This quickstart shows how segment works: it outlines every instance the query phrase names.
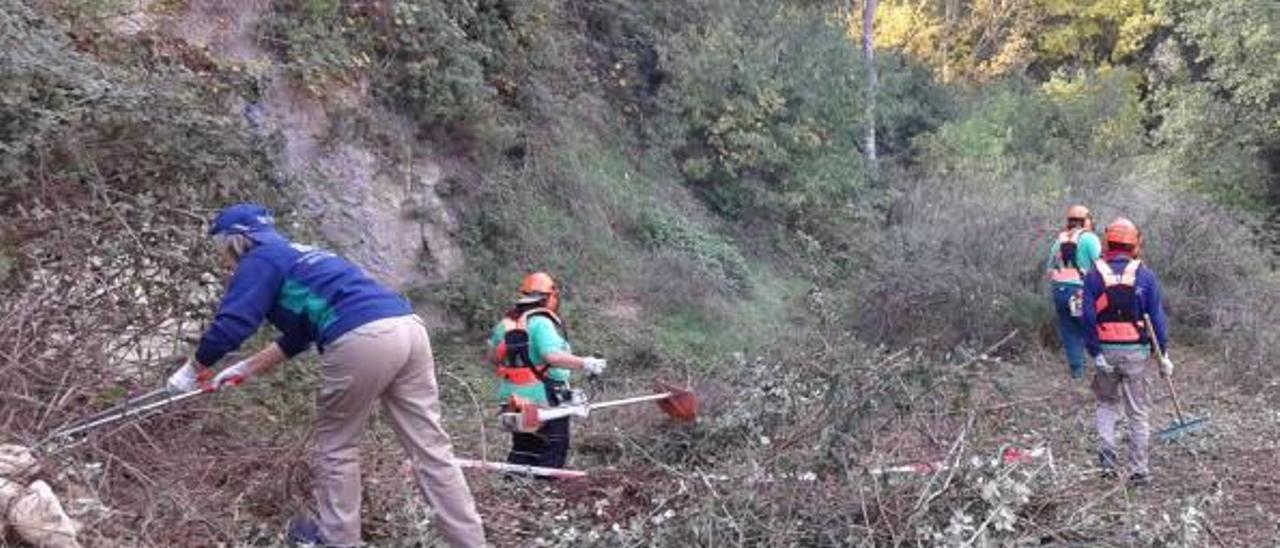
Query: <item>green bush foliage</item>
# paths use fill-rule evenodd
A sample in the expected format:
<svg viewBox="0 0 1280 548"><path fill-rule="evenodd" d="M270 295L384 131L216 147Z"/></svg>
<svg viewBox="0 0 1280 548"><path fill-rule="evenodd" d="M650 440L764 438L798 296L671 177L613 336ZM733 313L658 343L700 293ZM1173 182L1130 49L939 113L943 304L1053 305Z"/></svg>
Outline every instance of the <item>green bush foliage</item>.
<svg viewBox="0 0 1280 548"><path fill-rule="evenodd" d="M31 185L52 181L145 194L157 194L181 201L227 197L264 180L266 153L256 148L246 127L208 106L230 82L214 82L213 86L198 85L188 68L173 60L144 72L97 64L92 58L77 53L58 27L52 27L27 8L15 3L0 11L0 127L4 133L0 143L0 190L5 191L5 210L30 197L18 194Z"/></svg>
<svg viewBox="0 0 1280 548"><path fill-rule="evenodd" d="M814 14L800 16L785 9L763 10L760 17L728 17L693 29L676 39L671 47L673 86L669 89L687 126L686 144L675 152L686 178L720 211L739 219L758 213L773 213L790 222L828 206L837 210L868 182L858 149L862 126L860 57L841 31Z"/></svg>
<svg viewBox="0 0 1280 548"><path fill-rule="evenodd" d="M642 242L657 249L672 250L688 256L697 263L701 271L699 275L725 280L729 285L727 289L743 289L749 282L750 271L746 260L732 242L693 224L685 219L656 211L650 211L642 215L638 228Z"/></svg>
<svg viewBox="0 0 1280 548"><path fill-rule="evenodd" d="M1176 166L1184 185L1212 195L1224 203L1252 210L1273 208L1277 202L1277 179L1280 169L1274 158L1280 146L1280 72L1277 68L1280 50L1280 7L1273 2L1242 0L1218 1L1180 0L1168 4L1173 36L1156 48L1151 65L1151 84L1155 91L1151 109L1161 122L1154 134L1156 144Z"/></svg>
<svg viewBox="0 0 1280 548"><path fill-rule="evenodd" d="M265 30L271 34L270 43L280 52L292 77L317 94L329 80L349 82L370 67L377 55L377 33L376 24L378 12L361 4L336 0L276 0L271 3L272 15Z"/></svg>
<svg viewBox="0 0 1280 548"><path fill-rule="evenodd" d="M545 27L549 6L545 3L508 0L469 0L463 1L416 0L393 3L380 44L380 53L388 58L389 66L378 73L377 92L388 106L407 113L425 129L441 126L474 134L482 140L495 137L501 129L495 118L505 114L501 106L515 103L541 53L537 42L550 30Z"/></svg>

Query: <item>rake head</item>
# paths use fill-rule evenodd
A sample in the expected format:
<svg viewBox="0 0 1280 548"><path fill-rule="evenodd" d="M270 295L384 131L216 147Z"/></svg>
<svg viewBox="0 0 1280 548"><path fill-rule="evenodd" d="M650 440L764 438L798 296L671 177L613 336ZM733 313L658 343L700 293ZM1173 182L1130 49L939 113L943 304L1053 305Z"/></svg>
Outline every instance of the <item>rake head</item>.
<svg viewBox="0 0 1280 548"><path fill-rule="evenodd" d="M1158 439L1164 442L1170 442L1192 433L1204 430L1209 426L1209 417L1197 417L1188 419L1182 422L1175 422L1168 427L1157 432L1156 435Z"/></svg>

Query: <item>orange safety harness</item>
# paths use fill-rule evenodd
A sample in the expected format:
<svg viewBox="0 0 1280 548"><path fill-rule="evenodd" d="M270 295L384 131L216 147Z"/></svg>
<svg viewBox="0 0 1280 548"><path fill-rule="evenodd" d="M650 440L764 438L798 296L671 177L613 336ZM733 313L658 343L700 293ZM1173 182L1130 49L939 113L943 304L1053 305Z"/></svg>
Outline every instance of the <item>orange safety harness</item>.
<svg viewBox="0 0 1280 548"><path fill-rule="evenodd" d="M514 319L509 316L503 318L504 336L495 351L495 356L497 365L495 374L513 384L522 385L545 381L549 364L534 364L530 354L530 342L527 328L529 319L536 315L546 316L551 320L563 337L564 335L563 323L554 312L546 308L534 308L524 312Z"/></svg>
<svg viewBox="0 0 1280 548"><path fill-rule="evenodd" d="M1076 255L1079 237L1083 232L1084 228L1075 228L1060 232L1057 237L1058 253L1055 259L1055 267L1050 274L1052 282L1077 282L1083 279L1083 272L1076 263Z"/></svg>
<svg viewBox="0 0 1280 548"><path fill-rule="evenodd" d="M1104 284L1104 290L1095 300L1097 315L1097 334L1100 342L1106 344L1139 344L1145 341L1145 327L1140 310L1136 288L1137 274L1142 262L1136 259L1130 259L1118 276L1106 260L1100 259L1095 264Z"/></svg>

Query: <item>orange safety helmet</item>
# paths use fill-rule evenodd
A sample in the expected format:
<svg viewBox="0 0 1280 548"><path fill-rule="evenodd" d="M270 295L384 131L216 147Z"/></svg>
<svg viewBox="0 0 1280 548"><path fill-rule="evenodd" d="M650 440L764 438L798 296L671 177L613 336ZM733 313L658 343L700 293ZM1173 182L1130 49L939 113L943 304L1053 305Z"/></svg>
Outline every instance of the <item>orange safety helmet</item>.
<svg viewBox="0 0 1280 548"><path fill-rule="evenodd" d="M518 302L524 304L538 302L545 299L547 308L553 311L557 310L559 291L553 278L545 272L535 272L528 275L522 280L519 291L521 296Z"/></svg>
<svg viewBox="0 0 1280 548"><path fill-rule="evenodd" d="M1069 226L1073 220L1079 220L1083 221L1083 226L1087 229L1091 229L1092 221L1092 215L1088 208L1082 205L1077 204L1069 207L1066 215Z"/></svg>
<svg viewBox="0 0 1280 548"><path fill-rule="evenodd" d="M1141 238L1139 230L1133 222L1126 218L1120 217L1111 222L1107 227L1105 231L1105 240L1108 245L1124 245L1128 246L1136 252L1139 246Z"/></svg>

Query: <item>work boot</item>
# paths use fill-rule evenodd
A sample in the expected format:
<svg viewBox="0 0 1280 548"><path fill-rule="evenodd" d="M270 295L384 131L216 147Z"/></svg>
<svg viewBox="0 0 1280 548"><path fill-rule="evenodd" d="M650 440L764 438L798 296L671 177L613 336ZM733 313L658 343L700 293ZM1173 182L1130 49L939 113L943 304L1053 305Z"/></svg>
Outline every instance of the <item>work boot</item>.
<svg viewBox="0 0 1280 548"><path fill-rule="evenodd" d="M1128 478L1127 483L1130 488L1136 488L1148 486L1151 482L1150 474L1146 473L1140 473L1134 472Z"/></svg>
<svg viewBox="0 0 1280 548"><path fill-rule="evenodd" d="M309 517L301 516L295 516L289 520L287 527L286 540L290 545L301 546L325 546L326 543L319 533L319 528L315 521Z"/></svg>
<svg viewBox="0 0 1280 548"><path fill-rule="evenodd" d="M1099 458L1099 466L1101 470L1101 477L1104 479L1114 479L1117 460L1117 456L1113 450L1105 449L1101 449L1098 454Z"/></svg>

